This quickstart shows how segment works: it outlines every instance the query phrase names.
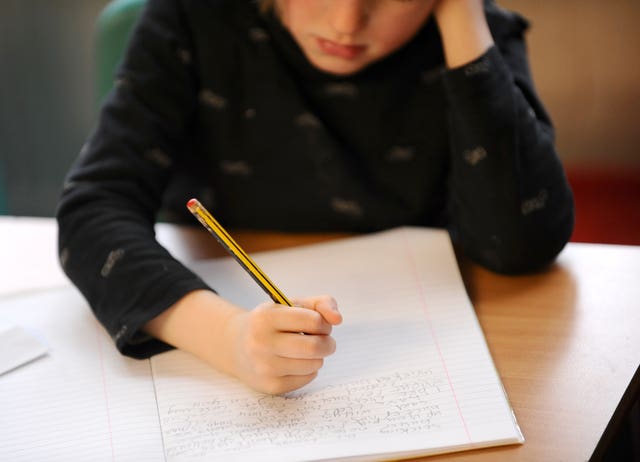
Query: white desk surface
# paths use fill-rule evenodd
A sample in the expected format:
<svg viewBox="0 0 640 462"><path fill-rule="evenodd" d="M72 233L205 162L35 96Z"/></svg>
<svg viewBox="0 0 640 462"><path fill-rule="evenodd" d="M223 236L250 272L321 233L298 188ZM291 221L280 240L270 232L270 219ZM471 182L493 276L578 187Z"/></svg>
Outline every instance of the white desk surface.
<svg viewBox="0 0 640 462"><path fill-rule="evenodd" d="M49 289L68 285L69 281L60 267L57 254L57 226L54 220L49 218L0 216L0 297ZM185 261L196 258L190 249L189 242L189 234L199 234L199 230L188 228L182 229L166 224L159 224L155 227L159 242L165 243L175 256Z"/></svg>

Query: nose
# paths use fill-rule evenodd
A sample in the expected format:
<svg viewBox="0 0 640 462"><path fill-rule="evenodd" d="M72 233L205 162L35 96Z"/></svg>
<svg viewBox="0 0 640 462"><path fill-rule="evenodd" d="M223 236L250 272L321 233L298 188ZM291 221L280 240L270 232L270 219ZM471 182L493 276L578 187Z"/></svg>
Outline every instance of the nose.
<svg viewBox="0 0 640 462"><path fill-rule="evenodd" d="M369 15L369 9L368 0L335 0L329 4L329 18L330 24L336 33L342 36L350 36L355 34L365 26Z"/></svg>

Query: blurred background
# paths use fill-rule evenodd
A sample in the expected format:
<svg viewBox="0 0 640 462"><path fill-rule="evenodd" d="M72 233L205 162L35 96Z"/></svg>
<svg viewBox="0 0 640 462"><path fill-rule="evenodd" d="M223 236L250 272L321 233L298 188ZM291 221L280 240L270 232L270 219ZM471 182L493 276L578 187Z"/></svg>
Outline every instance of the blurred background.
<svg viewBox="0 0 640 462"><path fill-rule="evenodd" d="M557 132L557 146L573 187L577 204L577 225L572 241L640 244L640 39L636 26L640 20L640 0L497 0L500 5L520 12L531 21L528 39L532 69L538 90L554 121ZM13 215L52 216L64 175L96 121L94 42L96 19L109 0L0 0L0 189L0 212Z"/></svg>

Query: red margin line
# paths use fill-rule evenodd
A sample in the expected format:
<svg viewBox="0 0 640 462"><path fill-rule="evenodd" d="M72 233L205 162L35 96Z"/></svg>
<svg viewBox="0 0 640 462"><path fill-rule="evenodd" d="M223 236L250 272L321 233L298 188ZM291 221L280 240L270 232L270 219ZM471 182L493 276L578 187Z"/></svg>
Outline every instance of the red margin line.
<svg viewBox="0 0 640 462"><path fill-rule="evenodd" d="M470 435L466 421L461 410L460 405L451 380L447 366L442 354L437 337L432 324L425 295L424 289L419 277L416 263L410 251L406 236L407 231L403 229L403 241L405 248L405 252L412 268L416 284L419 290L423 309L431 335L435 345L451 391L462 423L466 434L470 444L474 444Z"/></svg>
<svg viewBox="0 0 640 462"><path fill-rule="evenodd" d="M112 456L111 459L115 462L115 451L113 441L113 436L111 420L110 413L110 406L107 388L103 355L102 347L102 343L100 337L102 334L100 327L96 320L95 324L96 340L98 351L101 372L104 397L105 401L107 421L111 451Z"/></svg>

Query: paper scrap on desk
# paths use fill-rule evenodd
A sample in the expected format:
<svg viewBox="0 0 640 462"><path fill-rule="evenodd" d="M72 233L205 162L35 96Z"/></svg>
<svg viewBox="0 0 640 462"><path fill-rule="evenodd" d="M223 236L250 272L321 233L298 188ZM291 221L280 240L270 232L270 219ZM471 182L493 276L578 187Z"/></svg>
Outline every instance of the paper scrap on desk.
<svg viewBox="0 0 640 462"><path fill-rule="evenodd" d="M18 326L14 326L0 331L0 375L4 374L40 357L47 353L47 347L39 340L23 328Z"/></svg>

